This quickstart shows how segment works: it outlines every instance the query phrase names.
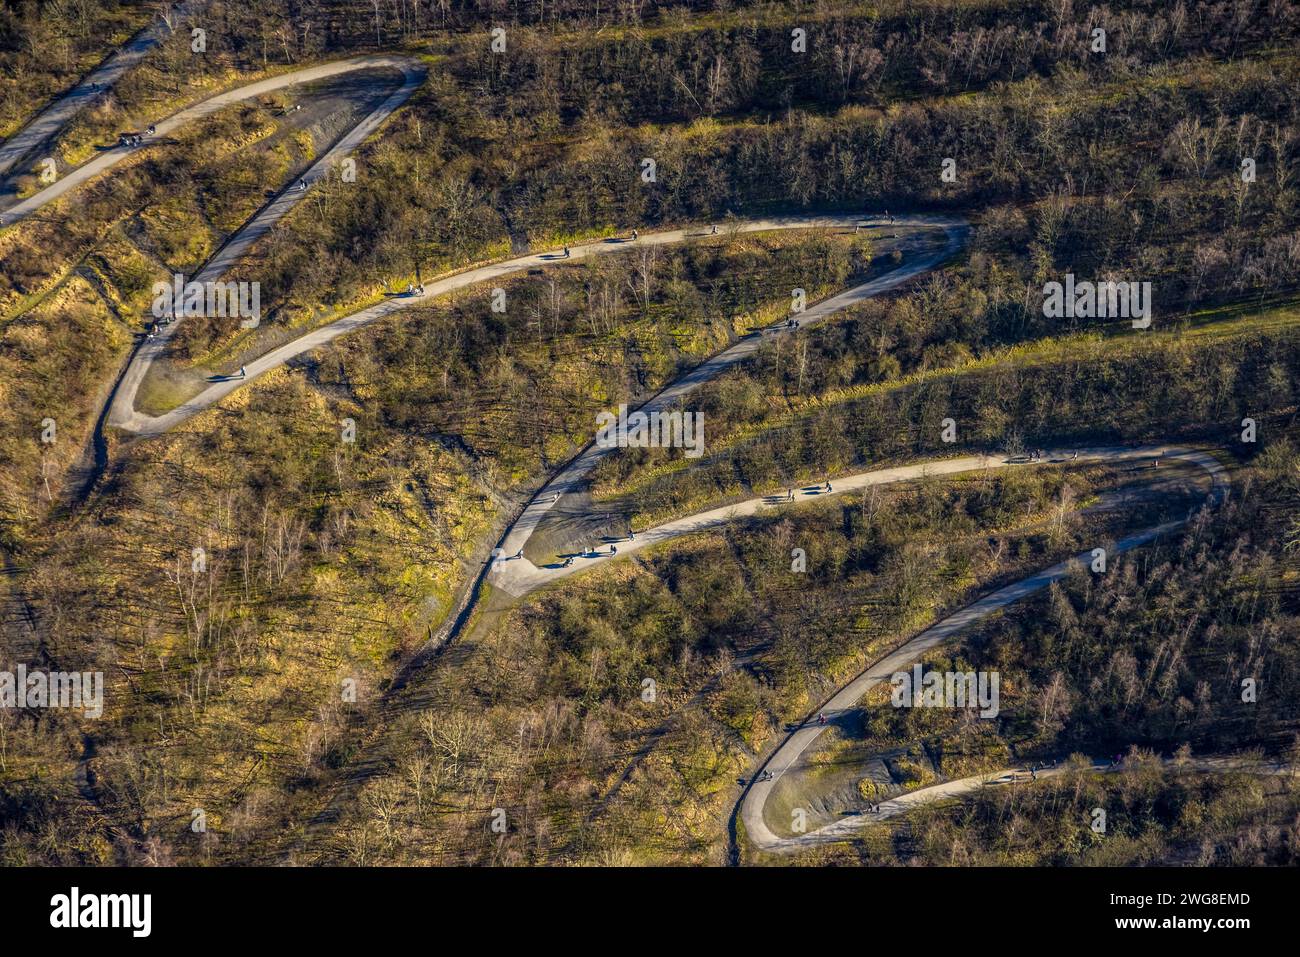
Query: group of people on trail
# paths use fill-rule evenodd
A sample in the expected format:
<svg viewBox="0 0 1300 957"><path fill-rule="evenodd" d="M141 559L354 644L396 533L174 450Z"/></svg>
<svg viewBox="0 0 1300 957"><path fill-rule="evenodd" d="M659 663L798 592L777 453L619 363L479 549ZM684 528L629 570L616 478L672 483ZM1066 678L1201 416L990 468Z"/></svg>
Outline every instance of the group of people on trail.
<svg viewBox="0 0 1300 957"><path fill-rule="evenodd" d="M126 133L120 134L119 141L120 145L127 147L137 147L141 145L145 136L153 136L155 133L155 125L150 125L147 129L144 134L134 133Z"/></svg>
<svg viewBox="0 0 1300 957"><path fill-rule="evenodd" d="M1038 771L1056 767L1058 763L1058 759L1053 759L1050 763L1044 762L1034 762L1028 769L1032 780L1036 781Z"/></svg>
<svg viewBox="0 0 1300 957"><path fill-rule="evenodd" d="M159 317L149 326L145 329L146 339L152 339L166 326L174 321L174 315L168 314Z"/></svg>
<svg viewBox="0 0 1300 957"><path fill-rule="evenodd" d="M589 548L583 544L580 549L580 556L594 558L604 554L599 547ZM576 556L570 555L565 558L561 565L562 568L568 568L573 566ZM610 543L608 555L612 558L619 553L616 544ZM628 540L634 542L636 538L635 531L629 527L628 534ZM559 501L560 493L555 492L552 501ZM522 557L522 548L515 557Z"/></svg>
<svg viewBox="0 0 1300 957"><path fill-rule="evenodd" d="M630 233L630 241L635 242L639 240L639 229L633 228ZM563 258L567 259L571 258L571 251L569 245L565 244L563 247ZM710 229L710 235L718 235L718 228L717 224L711 224ZM797 329L797 323L793 323Z"/></svg>
<svg viewBox="0 0 1300 957"><path fill-rule="evenodd" d="M894 226L896 222L895 217L886 209L884 212L884 217L890 226ZM861 231L865 226L861 223L855 223L855 233ZM867 213L869 219L871 214Z"/></svg>
<svg viewBox="0 0 1300 957"><path fill-rule="evenodd" d="M785 328L797 330L799 327L799 321L793 318L789 318L785 324Z"/></svg>
<svg viewBox="0 0 1300 957"><path fill-rule="evenodd" d="M824 485L818 487L823 494L832 492L832 486L828 479ZM793 487L788 487L785 499L787 502L795 500L794 499Z"/></svg>
<svg viewBox="0 0 1300 957"><path fill-rule="evenodd" d="M760 773L758 780L762 782L773 780L775 776L770 770L765 770Z"/></svg>
<svg viewBox="0 0 1300 957"><path fill-rule="evenodd" d="M1045 461L1046 452L1040 449L1038 450L1031 450L1029 454L1029 462L1038 462ZM1072 450L1069 461L1074 462L1079 459L1079 450Z"/></svg>

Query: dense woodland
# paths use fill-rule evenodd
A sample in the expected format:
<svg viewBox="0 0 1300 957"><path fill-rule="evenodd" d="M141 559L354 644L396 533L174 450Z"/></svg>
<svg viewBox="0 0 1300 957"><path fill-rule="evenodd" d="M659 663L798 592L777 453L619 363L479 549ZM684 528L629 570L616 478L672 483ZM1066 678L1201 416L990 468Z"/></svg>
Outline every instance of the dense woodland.
<svg viewBox="0 0 1300 957"><path fill-rule="evenodd" d="M1275 781L1247 774L1207 776L1162 763L1157 755L1133 749L1121 774L1106 777L1083 770L1027 788L985 793L958 808L924 808L903 827L874 834L869 842L829 849L801 860L802 864L922 864L956 866L1233 866L1295 866L1298 851L1295 795ZM1107 833L1099 836L1090 826L1096 808L1106 811Z"/></svg>
<svg viewBox="0 0 1300 957"><path fill-rule="evenodd" d="M1187 511L1198 494L1100 516L1076 510L1131 479L1100 467L924 482L689 539L510 604L492 596L451 646L414 676L402 670L465 600L498 533L529 493L588 440L596 411L645 397L786 308L796 286L816 300L897 265L941 238L925 231L729 233L736 218L801 211L943 211L972 221L970 246L944 267L760 352L694 397L709 426L706 457L636 449L607 458L594 478L594 501L638 526L807 480L940 454L1107 442L1176 441L1221 449L1235 486L1227 506L1118 564L1103 584L1080 575L926 660L1002 669L1013 693L995 728L866 704L861 725L833 746L858 757L904 748L920 782L1013 761L1129 750L1291 754L1296 731L1297 337L1300 9L1282 0L833 3L358 3L212 0L194 15L210 44L195 58L181 29L75 120L52 147L62 173L114 138L215 92L298 66L378 50L423 57L428 81L358 154L358 181L322 183L231 275L261 282L266 318L256 337L223 320L183 325L147 398L156 411L185 399L184 389L410 281L564 242L690 223L719 223L719 237L512 276L503 316L476 289L381 322L281 368L163 437L139 442L96 427L106 395L144 325L152 281L196 269L339 131L330 88L297 90L228 109L133 158L0 237L0 660L106 672L106 718L0 710L0 862L43 863L687 863L760 862L727 827L740 786L782 734L848 677L940 615L1103 537ZM807 856L805 863L1294 863L1294 796L1278 782L1180 775L1136 760L1132 775L1074 780L924 811L892 830ZM11 133L156 14L157 4L56 0L0 10L0 135ZM1153 282L1154 327L1044 317L1041 284L1069 273ZM1052 823L1102 800L1124 823L1110 845ZM1248 711L1233 692L1243 675L1259 676L1267 693ZM282 120L291 102L325 117L308 132ZM796 544L814 557L805 578L788 573ZM655 709L637 696L647 674L664 689ZM508 834L486 830L490 808L508 808ZM956 449L939 439L943 417L960 424ZM492 26L507 28L507 53L489 52ZM46 415L59 421L59 442L38 441ZM1243 417L1259 422L1259 443L1240 441ZM36 187L27 168L7 185L21 195ZM791 51L791 28L808 29L807 53ZM639 180L641 158L657 160L657 183ZM192 808L207 810L208 833L189 830ZM357 443L339 442L343 417L358 423ZM189 556L200 545L211 571L194 575ZM942 158L956 159L956 183L939 180ZM1089 50L1094 27L1106 29L1106 53Z"/></svg>

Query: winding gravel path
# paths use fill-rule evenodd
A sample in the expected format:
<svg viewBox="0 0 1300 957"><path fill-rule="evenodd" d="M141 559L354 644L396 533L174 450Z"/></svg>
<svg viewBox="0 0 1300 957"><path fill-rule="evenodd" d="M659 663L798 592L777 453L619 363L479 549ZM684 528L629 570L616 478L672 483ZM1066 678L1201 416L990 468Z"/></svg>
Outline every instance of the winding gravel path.
<svg viewBox="0 0 1300 957"><path fill-rule="evenodd" d="M330 148L300 177L309 187L329 172L331 166L354 150L415 92L428 75L425 66L414 58L390 55L368 55L312 66L222 93L182 110L156 124L154 137L160 137L233 104L284 88L364 70L390 68L401 72L402 84ZM210 388L193 402L159 419L135 413L135 398L152 362L162 354L183 320L179 317L148 338L140 339L110 396L105 424L131 431L156 435L243 384L243 380L230 380ZM215 282L311 191L299 189L296 181L288 185L227 241L197 274L187 279L200 283ZM135 150L118 145L68 174L65 178L0 214L0 225L12 224L118 164ZM252 365L250 378L266 368L265 357ZM347 324L348 318L335 325Z"/></svg>
<svg viewBox="0 0 1300 957"><path fill-rule="evenodd" d="M0 213L0 226L12 225L110 169L138 150L186 125L234 104L281 89L368 69L395 68L403 74L403 85L380 105L311 167L307 175L309 184L324 173L332 162L355 147L408 98L423 81L426 74L423 64L413 58L393 55L370 55L316 65L270 78L215 95L157 122L154 135L138 147L117 145L70 171L60 180ZM279 206L271 224L291 208L302 195L293 183L262 213L275 208L284 200L293 200ZM226 249L239 241L244 232L257 223L256 218L228 241Z"/></svg>
<svg viewBox="0 0 1300 957"><path fill-rule="evenodd" d="M739 815L751 845L765 851L784 851L790 839L780 837L769 828L762 813L776 783L838 716L854 709L867 692L909 666L929 650L953 638L972 625L1068 576L1077 565L1091 560L1090 550L993 592L916 635L842 687L786 738L763 767L772 774L771 780L753 780L741 798ZM1182 460L1202 468L1210 477L1211 488L1206 502L1212 506L1221 503L1230 488L1227 472L1218 460L1205 452L1176 447L1154 446L1136 449L1080 450L1079 460L1101 459L1111 463L1158 458ZM1126 536L1107 549L1110 558L1147 543L1186 524L1188 519L1170 521ZM1048 455L1053 461L1066 461L1066 453L1059 450ZM828 724L822 725L816 721L816 714L825 714Z"/></svg>
<svg viewBox="0 0 1300 957"><path fill-rule="evenodd" d="M787 503L782 496L762 496L668 522L638 533L636 539L618 542L616 559L622 559L641 550L672 539L722 526L740 518L773 514L798 502L833 497L872 486L885 485L922 478L1013 466L1029 467L1032 463L987 455L969 455L870 471L834 478L829 494L819 485L797 488L794 503ZM504 545L488 579L493 585L517 597L557 580L580 573L611 559L609 552L583 554L567 569L559 561L540 567L527 558L512 557L526 544L546 511L555 503L543 493L533 500L538 507L536 518L525 527L517 524ZM1149 461L1155 457L1190 458L1213 474L1220 474L1223 468L1209 455L1161 446L1139 447L1099 447L1050 452L1042 464L1065 463L1077 452L1078 461L1125 462ZM576 483L580 476L574 475L571 481ZM554 480L546 489L555 488Z"/></svg>
<svg viewBox="0 0 1300 957"><path fill-rule="evenodd" d="M554 251L536 253L472 269L425 284L423 295L400 295L337 320L246 363L246 377L217 380L192 399L159 416L150 416L135 409L135 397L150 363L162 353L167 339L180 322L164 326L164 332L139 350L114 397L108 424L144 436L161 434L211 406L264 373L348 333L413 306L423 305L447 293L533 268L646 246L664 246L710 235L708 229L688 228L641 235L637 240L611 239L571 247L569 257ZM963 247L968 228L965 221L947 216L896 217L899 225L930 226L944 229L949 238L944 250L923 254L885 275L809 308L799 319L805 325L875 295L930 269ZM763 338L756 333L690 371L644 407L645 411L671 406L673 402L757 350ZM730 228L741 233L793 228L848 227L884 224L852 215L771 218L745 221ZM546 493L572 482L577 467L585 473L605 451L593 447L546 485ZM511 529L527 528L545 509L535 501Z"/></svg>
<svg viewBox="0 0 1300 957"><path fill-rule="evenodd" d="M896 217L896 225L925 226L944 230L946 242L942 249L916 256L896 269L811 306L798 317L801 329L820 323L836 313L892 289L929 270L958 253L965 245L970 227L963 218L915 215ZM580 491L598 462L616 449L597 446L593 441L541 488L504 535L500 547L501 555L512 556L521 550L560 497ZM684 397L758 351L767 338L789 334L784 318L745 338L685 374L635 410L646 413L671 411ZM580 570L588 559L581 559L569 569L553 568L545 573L525 558L497 562L488 580L494 585L518 596L542 583ZM847 216L804 217L745 222L740 228L744 232L780 228L886 226L885 220ZM675 242L694 234L684 230L644 237L639 242ZM655 540L653 531L648 542L629 542L619 547L630 552ZM737 515L748 505L739 505L717 511ZM695 518L703 520L713 512ZM603 249L605 245L585 249Z"/></svg>
<svg viewBox="0 0 1300 957"><path fill-rule="evenodd" d="M334 164L354 150L415 92L424 81L427 72L420 62L407 57L376 55L319 65L222 94L179 113L157 125L158 136L230 104L288 86L314 81L361 70L389 67L402 71L403 83L309 168L302 178L309 190L300 190L296 181L287 186L224 244L199 273L187 278L189 282L205 283L218 281L244 254L310 192L310 187L327 174ZM107 425L147 435L161 433L213 403L273 365L267 364L267 355L247 365L248 379L230 379L214 384L190 402L158 418L135 412L136 395L151 364L165 352L168 342L185 319L179 317L161 328L153 338L141 340L111 397ZM317 330L268 355L283 355L277 365L298 353L287 350L325 330ZM354 317L347 317L333 325L340 326ZM118 155L108 166L123 158Z"/></svg>
<svg viewBox="0 0 1300 957"><path fill-rule="evenodd" d="M790 853L818 846L852 839L858 832L874 823L904 815L918 807L944 800L966 798L986 787L1000 787L1054 777L1071 769L1068 764L1032 771L1027 768L1010 768L949 781L912 791L878 804L874 812L851 814L813 831L780 840L763 848L771 853ZM1295 777L1295 769L1284 763L1259 761L1232 755L1189 758L1184 761L1164 759L1166 765L1197 773L1247 773L1261 775ZM1107 761L1094 760L1085 770L1097 773L1116 773L1125 770L1124 764L1114 765Z"/></svg>
<svg viewBox="0 0 1300 957"><path fill-rule="evenodd" d="M132 39L88 74L74 87L54 100L25 126L0 145L0 175L6 175L16 163L56 136L74 116L115 84L121 76L205 5L204 0L189 0L169 10L166 16L161 16L135 35ZM0 225L8 222L0 216Z"/></svg>

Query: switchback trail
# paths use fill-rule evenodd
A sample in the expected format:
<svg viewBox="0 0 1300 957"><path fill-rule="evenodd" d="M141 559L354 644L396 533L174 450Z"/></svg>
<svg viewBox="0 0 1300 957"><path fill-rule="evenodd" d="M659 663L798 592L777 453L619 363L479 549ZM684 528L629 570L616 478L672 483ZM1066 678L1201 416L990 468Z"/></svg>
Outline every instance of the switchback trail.
<svg viewBox="0 0 1300 957"><path fill-rule="evenodd" d="M413 306L427 305L438 297L454 291L533 268L650 246L664 246L711 235L707 230L687 228L649 234L633 239L608 239L571 247L568 256L556 251L534 253L457 273L426 284L421 292L396 296L331 322L246 363L244 377L227 377L215 382L187 402L157 417L135 409L136 395L150 364L163 353L168 339L180 323L174 321L138 351L114 396L108 424L143 437L168 431L263 374L284 365L288 361L348 333ZM941 251L924 253L884 275L812 307L799 317L803 323L815 322L850 305L874 296L932 268L962 248L968 228L964 220L938 216L896 217L898 224L940 227L948 234L948 243ZM757 334L741 341L683 376L645 407L648 411L658 403L668 404L757 350L762 339ZM882 223L844 214L748 220L728 229L742 233L796 228L845 227ZM195 279L201 282L220 274L213 264ZM527 524L534 513L528 512L519 520Z"/></svg>
<svg viewBox="0 0 1300 957"><path fill-rule="evenodd" d="M1071 770L1073 766L1066 762L1055 766L1032 769L1026 767L1008 768L944 782L912 791L876 805L875 810L860 814L851 814L813 831L778 840L763 849L772 853L791 853L822 845L850 840L862 830L876 823L902 816L919 807L947 800L959 800L970 796L985 788L1011 786L1054 777ZM1294 777L1297 772L1284 762L1264 762L1233 755L1223 755L1184 759L1163 759L1165 765L1196 773L1234 773ZM1095 773L1120 773L1126 765L1095 759L1079 769Z"/></svg>
<svg viewBox="0 0 1300 957"><path fill-rule="evenodd" d="M187 20L205 4L204 0L187 0L158 17L88 74L72 88L49 103L46 108L0 145L0 177L6 175L21 160L58 135L73 117L116 83L119 78L172 33L174 29Z"/></svg>
<svg viewBox="0 0 1300 957"><path fill-rule="evenodd" d="M789 734L760 770L770 771L770 777L753 779L740 798L737 815L751 846L764 851L783 850L786 841L771 830L764 817L764 808L778 781L837 718L855 709L864 696L873 688L907 668L929 650L952 639L971 626L1067 577L1074 569L1091 560L1091 550L998 589L919 633L847 683ZM1100 459L1111 463L1129 460L1177 459L1199 467L1209 475L1211 485L1206 504L1214 507L1224 500L1230 487L1225 467L1207 452L1175 447L1153 446L1139 449L1088 450L1079 452L1079 459ZM1187 524L1187 518L1170 521L1133 533L1112 544L1107 551L1111 557L1150 542ZM1062 450L1047 453L1049 460L1070 461ZM817 719L824 715L825 724Z"/></svg>

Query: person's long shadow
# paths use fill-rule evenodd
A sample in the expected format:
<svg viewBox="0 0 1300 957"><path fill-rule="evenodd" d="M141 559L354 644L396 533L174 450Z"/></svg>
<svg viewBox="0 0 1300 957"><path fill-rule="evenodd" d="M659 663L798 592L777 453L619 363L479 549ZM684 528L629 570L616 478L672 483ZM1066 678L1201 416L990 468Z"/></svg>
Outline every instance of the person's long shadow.
<svg viewBox="0 0 1300 957"><path fill-rule="evenodd" d="M786 725L787 732L792 732L811 727L818 727L825 728L833 726L843 728L845 725L845 716L841 714L827 715L824 723L819 720L816 715L802 722L788 722Z"/></svg>
<svg viewBox="0 0 1300 957"><path fill-rule="evenodd" d="M231 381L240 381L246 377L238 374L222 375L218 374L209 376L206 381L210 383L217 383Z"/></svg>

